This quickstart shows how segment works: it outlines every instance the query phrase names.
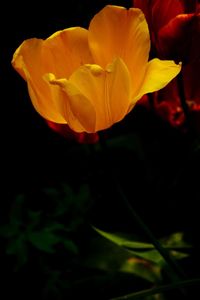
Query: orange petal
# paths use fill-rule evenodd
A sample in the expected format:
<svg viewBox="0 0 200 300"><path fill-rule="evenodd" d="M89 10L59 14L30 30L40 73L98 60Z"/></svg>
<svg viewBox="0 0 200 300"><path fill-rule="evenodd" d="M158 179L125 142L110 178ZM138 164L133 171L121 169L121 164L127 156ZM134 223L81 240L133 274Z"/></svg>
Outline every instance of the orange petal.
<svg viewBox="0 0 200 300"><path fill-rule="evenodd" d="M64 111L67 122L72 129L77 132L95 132L95 124L96 118L95 111L93 106L90 102L85 95L83 95L77 86L73 84L70 80L64 79L56 79L53 74L47 74L45 78L53 85L56 85L61 88L62 95L63 101L65 104Z"/></svg>
<svg viewBox="0 0 200 300"><path fill-rule="evenodd" d="M95 109L96 113L96 131L104 129L109 127L124 118L127 113L131 98L131 93L132 95L130 76L128 70L126 66L122 60L118 58L104 70L100 66L96 65L86 65L73 74L70 79L81 91L90 101L93 105Z"/></svg>
<svg viewBox="0 0 200 300"><path fill-rule="evenodd" d="M70 105L71 109L84 128L84 131L91 132L95 132L109 127L123 118L127 113L128 107L129 107L132 94L130 76L127 67L121 59L116 59L112 64L108 66L106 70L97 65L90 65L88 64L81 67L73 73L69 80L63 79L53 81L52 83L60 85L70 99ZM77 129L71 125L69 120L69 124L76 132Z"/></svg>
<svg viewBox="0 0 200 300"><path fill-rule="evenodd" d="M57 78L68 78L77 68L86 63L94 63L89 49L88 42L88 32L86 29L79 27L72 27L74 28L69 28L62 31L59 31L50 36L49 38L44 41L43 48L44 55L43 57L44 65L46 73L51 73L55 74Z"/></svg>
<svg viewBox="0 0 200 300"><path fill-rule="evenodd" d="M128 10L122 7L112 6L108 5L95 15L90 24L89 29L89 45L93 56L96 63L104 68L117 57L122 58L130 71L133 83L133 89L136 90L143 80L146 64L148 60L150 45L150 41L148 27L144 16L141 10L132 8Z"/></svg>
<svg viewBox="0 0 200 300"><path fill-rule="evenodd" d="M76 28L71 28L57 32L44 41L40 39L30 39L25 41L16 51L13 57L12 64L13 66L28 83L29 93L33 104L36 110L46 119L59 123L66 123L66 122L63 110L63 97L60 97L60 89L56 86L51 85L47 82L43 80L43 75L47 73L52 73L56 74L56 77L67 77L71 75L71 73L83 63L87 62L91 62L92 58L88 46L88 34L87 30L78 27Z"/></svg>
<svg viewBox="0 0 200 300"><path fill-rule="evenodd" d="M51 87L48 83L43 80L42 76L44 71L42 66L43 64L41 55L42 51L43 40L37 39L31 39L24 41L14 54L12 62L13 66L23 78L27 81L29 93L32 103L36 110L45 118L52 121L59 123L66 123L62 113L59 109L59 103L56 103L56 100L60 97L56 97L59 92L56 87Z"/></svg>
<svg viewBox="0 0 200 300"><path fill-rule="evenodd" d="M181 66L176 64L172 61L153 59L148 64L148 66L146 72L144 81L138 94L133 100L133 106L137 100L138 100L145 94L157 91L161 89L167 85L173 78L177 76L181 69Z"/></svg>

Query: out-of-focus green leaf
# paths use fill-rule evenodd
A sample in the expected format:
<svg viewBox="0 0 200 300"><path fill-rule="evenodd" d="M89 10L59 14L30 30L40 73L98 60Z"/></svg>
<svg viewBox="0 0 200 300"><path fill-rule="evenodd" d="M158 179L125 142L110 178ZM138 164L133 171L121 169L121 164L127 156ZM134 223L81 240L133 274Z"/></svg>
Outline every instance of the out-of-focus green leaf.
<svg viewBox="0 0 200 300"><path fill-rule="evenodd" d="M143 299L145 300L165 300L165 298L163 294L156 294L154 295L148 296Z"/></svg>
<svg viewBox="0 0 200 300"><path fill-rule="evenodd" d="M29 211L27 212L29 221L25 228L24 223L23 216L22 212L25 198L25 195L18 195L15 200L12 206L10 214L10 218L9 223L0 227L0 235L4 237L9 238L16 236L20 236L25 230L25 229L30 230L35 227L39 223L41 214L41 212L37 212Z"/></svg>
<svg viewBox="0 0 200 300"><path fill-rule="evenodd" d="M165 247L170 248L176 249L177 248L191 248L191 244L190 246L187 242L184 241L184 234L181 232L177 232L175 233L174 233L169 236L162 239L161 238L161 242Z"/></svg>
<svg viewBox="0 0 200 300"><path fill-rule="evenodd" d="M86 207L84 207L84 212L85 210L86 209L88 205L88 201L90 193L89 186L86 184L84 184L80 186L80 189L78 193L74 195L76 196L74 197L76 201L77 207L82 209L84 205L85 206L86 204Z"/></svg>
<svg viewBox="0 0 200 300"><path fill-rule="evenodd" d="M65 239L62 240L62 242L65 248L69 251L74 254L78 254L78 248L75 243L71 240L65 238Z"/></svg>
<svg viewBox="0 0 200 300"><path fill-rule="evenodd" d="M130 236L124 234L118 233L109 233L101 230L95 227L93 227L100 235L117 244L117 245L132 249L142 249L140 250L150 249L148 250L154 249L154 245L150 243L146 243L133 240L134 239ZM190 245L184 241L184 237L183 233L179 232L178 233L174 233L171 235L162 239L161 240L162 245L167 248L174 249L191 248L191 245Z"/></svg>
<svg viewBox="0 0 200 300"><path fill-rule="evenodd" d="M38 249L49 253L54 253L55 251L54 246L58 243L60 242L60 238L58 236L51 232L45 229L42 230L37 232L30 232L28 236L28 240Z"/></svg>
<svg viewBox="0 0 200 300"><path fill-rule="evenodd" d="M28 258L27 247L24 235L20 235L20 236L16 238L11 240L8 244L6 248L6 253L10 255L16 255L17 259L17 263L15 266L15 271L16 271L20 268L27 262Z"/></svg>
<svg viewBox="0 0 200 300"><path fill-rule="evenodd" d="M78 191L74 191L70 186L66 184L62 184L59 188L52 188L44 189L44 191L45 195L49 198L54 205L54 210L52 214L53 217L59 217L66 213L66 214L70 212L71 217L72 215L71 223L73 223L75 219L80 220L79 215L84 213L88 207L89 199L89 186L85 184L81 185L79 190ZM76 218L73 217L73 215L76 215Z"/></svg>
<svg viewBox="0 0 200 300"><path fill-rule="evenodd" d="M141 251L135 251L131 250L129 251L135 255L135 256L146 260L147 261L154 263L160 266L160 267L164 267L166 263L164 259L157 250L153 249L155 250ZM181 259L187 257L188 255L187 253L179 252L180 251L175 251L171 250L170 252L172 256L173 255L175 259Z"/></svg>
<svg viewBox="0 0 200 300"><path fill-rule="evenodd" d="M162 266L165 262L163 258L157 250L140 251L135 251L131 250L129 251L135 255L135 256L149 261L158 265Z"/></svg>
<svg viewBox="0 0 200 300"><path fill-rule="evenodd" d="M161 268L158 266L147 261L143 259L139 259L139 258L133 256L124 262L124 263L121 267L121 271L131 273L149 281L155 283L153 282L157 282L160 279L161 275Z"/></svg>
<svg viewBox="0 0 200 300"><path fill-rule="evenodd" d="M68 211L73 201L73 192L70 186L68 185L62 185L58 188L48 188L44 189L44 192L48 198L52 203L55 203L55 207L54 209L53 216L56 217L62 216L66 212Z"/></svg>
<svg viewBox="0 0 200 300"><path fill-rule="evenodd" d="M99 234L114 243L121 247L128 248L131 253L136 257L140 258L153 263L161 267L165 267L165 261L161 254L156 250L152 244L144 243L131 240L130 236L126 236L121 234L113 234L94 228ZM164 239L162 244L168 248L171 249L170 252L176 259L180 259L189 256L187 255L189 254L178 251L172 250L173 246L177 250L180 246L181 250L185 245L188 249L189 245L183 241L183 234L179 233L175 233Z"/></svg>
<svg viewBox="0 0 200 300"><path fill-rule="evenodd" d="M51 231L51 232L61 230L59 231L64 231L68 232L69 231L68 228L66 228L63 224L54 222L53 222L50 224L46 227L45 226L46 230Z"/></svg>
<svg viewBox="0 0 200 300"><path fill-rule="evenodd" d="M0 236L7 238L10 238L18 234L19 232L19 227L17 226L12 225L8 224L6 225L4 225L0 227Z"/></svg>
<svg viewBox="0 0 200 300"><path fill-rule="evenodd" d="M34 212L34 211L29 210L28 213L29 222L27 230L31 230L37 226L38 225L39 225L41 218L41 211Z"/></svg>
<svg viewBox="0 0 200 300"><path fill-rule="evenodd" d="M108 147L113 148L111 149L118 148L123 148L126 150L131 151L137 155L139 159L143 160L145 159L145 155L144 150L140 137L135 133L130 133L128 134L123 134L123 135L112 138L110 138L107 142Z"/></svg>
<svg viewBox="0 0 200 300"><path fill-rule="evenodd" d="M85 260L85 264L91 268L95 268L109 272L119 272L128 273L133 275L139 277L151 282L159 282L161 278L161 270L160 266L156 266L155 264L139 258L130 251L120 246L116 245L110 241L100 237L91 244L88 252L90 253Z"/></svg>
<svg viewBox="0 0 200 300"><path fill-rule="evenodd" d="M22 235L16 238L11 240L8 244L6 249L6 253L9 254L15 254L22 249L25 242L25 237Z"/></svg>

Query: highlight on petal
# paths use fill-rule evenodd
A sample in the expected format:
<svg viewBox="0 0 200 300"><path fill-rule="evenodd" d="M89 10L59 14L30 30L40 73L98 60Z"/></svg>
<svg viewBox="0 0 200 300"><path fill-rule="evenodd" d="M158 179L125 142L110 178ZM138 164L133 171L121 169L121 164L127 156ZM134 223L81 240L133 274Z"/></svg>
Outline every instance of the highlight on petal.
<svg viewBox="0 0 200 300"><path fill-rule="evenodd" d="M68 78L77 68L86 63L93 63L93 59L90 52L88 44L88 30L80 27L72 27L55 33L45 40L43 46L44 55L43 59L44 61L45 73L51 73L55 74L57 78Z"/></svg>
<svg viewBox="0 0 200 300"><path fill-rule="evenodd" d="M125 7L112 6L108 5L95 15L90 24L89 29L89 46L96 63L104 68L116 57L120 57L126 64L131 74L133 87L136 90L141 83L145 72L145 67L148 59L150 47L150 40L148 27L144 15L140 9L130 8L128 11Z"/></svg>
<svg viewBox="0 0 200 300"><path fill-rule="evenodd" d="M121 120L126 115L130 104L132 92L130 76L127 68L123 61L118 58L113 63L108 66L106 70L97 65L86 64L73 73L69 80L63 79L51 81L51 83L59 85L70 99L70 103L69 104L74 114L80 122L86 132L95 132L109 127ZM69 126L77 131L70 123L68 119Z"/></svg>
<svg viewBox="0 0 200 300"><path fill-rule="evenodd" d="M138 94L133 100L133 103L138 100L145 94L157 91L161 89L167 85L173 78L177 76L181 69L181 65L180 64L176 64L172 61L162 60L156 59L152 59L148 64L145 76L144 81Z"/></svg>

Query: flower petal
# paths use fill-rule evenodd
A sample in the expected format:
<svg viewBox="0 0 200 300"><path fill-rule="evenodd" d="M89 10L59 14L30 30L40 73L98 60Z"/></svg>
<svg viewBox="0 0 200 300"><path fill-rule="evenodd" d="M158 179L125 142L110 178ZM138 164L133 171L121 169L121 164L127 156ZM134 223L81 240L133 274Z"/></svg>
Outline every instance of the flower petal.
<svg viewBox="0 0 200 300"><path fill-rule="evenodd" d="M175 17L166 25L159 31L158 38L158 47L160 54L164 57L168 59L172 59L180 61L180 60L185 63L193 61L198 61L200 57L200 14L183 14Z"/></svg>
<svg viewBox="0 0 200 300"><path fill-rule="evenodd" d="M156 113L162 117L165 121L169 122L172 126L177 127L179 127L183 125L185 121L185 116L182 107L179 95L178 87L176 78L170 82L167 86L157 92L153 94L154 102L154 106Z"/></svg>
<svg viewBox="0 0 200 300"><path fill-rule="evenodd" d="M161 0L153 0L152 7L152 26L154 31L157 32L173 18L177 15L180 14L184 13L185 9L184 5L183 0L176 0L178 1L170 0L165 1Z"/></svg>
<svg viewBox="0 0 200 300"><path fill-rule="evenodd" d="M51 85L46 81L43 80L43 75L47 73L54 73L57 78L62 77L69 77L74 70L84 63L93 61L88 47L88 31L82 28L76 27L57 32L44 41L40 39L30 39L25 41L16 51L13 57L12 65L27 82L30 96L35 109L45 118L56 123L67 123L63 114L63 97L60 97L60 89L56 86Z"/></svg>
<svg viewBox="0 0 200 300"><path fill-rule="evenodd" d="M52 121L59 123L66 123L61 111L59 109L59 102L55 103L59 98L57 94L58 90L57 87L50 87L48 83L44 81L42 77L44 73L43 74L42 61L42 50L43 40L37 39L30 39L25 41L24 41L14 54L12 62L13 66L23 78L23 79L27 81L29 93L32 103L36 110L45 118Z"/></svg>
<svg viewBox="0 0 200 300"><path fill-rule="evenodd" d="M58 31L52 35L44 41L43 49L44 53L43 61L44 59L44 65L46 72L44 73L53 73L58 78L67 78L78 68L82 65L86 63L94 63L89 49L88 42L88 30L80 27L72 27L74 28L69 28L62 31Z"/></svg>
<svg viewBox="0 0 200 300"><path fill-rule="evenodd" d="M56 79L53 74L48 74L44 77L53 85L56 85L61 88L63 101L65 105L64 109L65 117L70 128L77 132L95 132L95 126L96 116L95 111L93 106L90 102L85 95L83 95L77 86L73 84L70 80L64 79Z"/></svg>
<svg viewBox="0 0 200 300"><path fill-rule="evenodd" d="M185 94L187 101L191 101L194 102L199 105L200 103L200 91L199 76L200 64L200 60L199 62L191 63L183 67L183 76L184 82Z"/></svg>
<svg viewBox="0 0 200 300"><path fill-rule="evenodd" d="M129 106L132 94L130 76L128 70L126 66L122 60L118 58L104 70L100 66L96 65L86 65L81 68L72 75L70 79L81 91L90 101L93 105L95 109L96 113L96 131L101 130L107 128L111 126L115 123L121 120L127 114L127 110Z"/></svg>
<svg viewBox="0 0 200 300"><path fill-rule="evenodd" d="M84 128L84 131L89 132L95 132L109 127L123 118L127 113L128 107L129 107L132 94L130 76L127 68L122 60L118 58L112 64L108 66L106 70L97 65L86 64L73 73L69 80L63 79L57 80L51 83L59 84L70 99L70 105L71 109ZM68 119L70 127L77 131L76 127L72 127Z"/></svg>
<svg viewBox="0 0 200 300"><path fill-rule="evenodd" d="M148 27L144 16L141 10L132 8L128 10L122 7L112 6L108 5L95 15L90 24L89 29L89 45L93 56L96 63L105 69L108 64L113 61L113 58L120 57L125 63L130 71L133 82L133 89L136 90L142 81L145 71L146 64L148 60L150 45L150 41Z"/></svg>
<svg viewBox="0 0 200 300"><path fill-rule="evenodd" d="M133 104L145 94L157 91L161 89L167 85L173 78L177 76L181 69L181 65L180 64L178 65L176 64L172 61L161 60L157 59L152 59L148 64L148 66L146 72L144 81L138 94L133 100Z"/></svg>

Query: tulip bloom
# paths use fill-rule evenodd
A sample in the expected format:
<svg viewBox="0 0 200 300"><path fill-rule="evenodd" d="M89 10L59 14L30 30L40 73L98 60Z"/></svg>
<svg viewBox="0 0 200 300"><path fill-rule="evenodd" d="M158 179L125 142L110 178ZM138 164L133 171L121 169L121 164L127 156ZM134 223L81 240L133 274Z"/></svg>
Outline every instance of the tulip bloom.
<svg viewBox="0 0 200 300"><path fill-rule="evenodd" d="M182 69L185 97L187 102L188 108L193 116L196 118L197 111L200 109L200 86L199 84L200 68L200 4L195 0L185 1L187 0L164 0L135 0L134 2L135 6L143 10L147 19L150 29L154 48L161 59L172 59L176 61L182 61L183 65ZM183 125L185 118L181 104L179 91L176 78L166 87L162 90L154 94L155 104L156 110L162 115L164 119L168 120L172 125L177 126Z"/></svg>
<svg viewBox="0 0 200 300"><path fill-rule="evenodd" d="M45 40L33 38L23 42L16 51L13 57L12 65L27 82L29 94L35 109L47 120L55 123L68 124L72 131L92 133L108 128L125 117L132 109L136 103L144 94L156 91L167 85L179 72L181 67L172 61L165 61L154 59L148 62L150 46L150 40L148 28L145 18L141 10L132 8L128 10L122 7L108 5L93 17L88 30L78 27L69 28L55 33Z"/></svg>

